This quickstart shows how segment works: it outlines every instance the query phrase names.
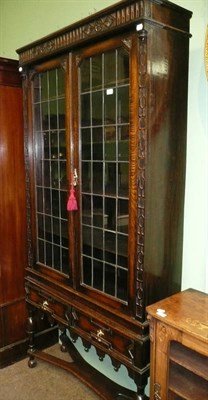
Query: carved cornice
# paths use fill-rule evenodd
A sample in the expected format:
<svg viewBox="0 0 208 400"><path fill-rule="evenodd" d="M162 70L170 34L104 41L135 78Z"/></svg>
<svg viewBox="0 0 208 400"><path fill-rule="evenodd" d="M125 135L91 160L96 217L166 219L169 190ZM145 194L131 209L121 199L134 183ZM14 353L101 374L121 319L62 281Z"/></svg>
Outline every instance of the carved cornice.
<svg viewBox="0 0 208 400"><path fill-rule="evenodd" d="M125 5L122 7L117 5L113 7L109 7L109 11L107 15L105 10L101 13L97 13L79 23L75 24L53 34L29 45L17 50L20 57L20 66L48 56L53 54L54 55L65 49L69 49L83 42L83 43L100 35L114 31L126 25L138 21L142 14L141 10L143 1L138 1L129 5Z"/></svg>
<svg viewBox="0 0 208 400"><path fill-rule="evenodd" d="M164 0L121 0L121 1L78 22L68 26L43 38L32 43L17 50L20 58L20 65L23 65L34 62L53 55L57 55L61 52L66 51L93 40L102 35L111 35L128 26L129 28L135 24L135 29L139 21L147 21L151 24L159 24L162 28L166 27L190 36L189 33L189 21L192 13L187 11L184 15L184 17L179 20L177 18L173 19L170 14L166 21L167 26L163 24L161 15L158 12L158 5L162 2L165 7L175 9L176 13L179 7L170 3L163 3ZM154 19L157 14L157 21Z"/></svg>

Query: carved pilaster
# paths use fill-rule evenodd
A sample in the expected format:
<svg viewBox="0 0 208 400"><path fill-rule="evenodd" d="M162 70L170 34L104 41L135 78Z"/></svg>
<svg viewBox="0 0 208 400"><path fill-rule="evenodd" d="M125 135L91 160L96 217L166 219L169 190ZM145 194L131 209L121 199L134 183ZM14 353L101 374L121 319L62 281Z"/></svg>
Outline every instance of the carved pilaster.
<svg viewBox="0 0 208 400"><path fill-rule="evenodd" d="M30 187L30 180L29 157L29 148L28 144L29 140L28 133L29 128L28 125L27 112L28 106L27 102L28 96L28 90L30 78L30 74L27 74L23 69L22 74L23 97L24 123L24 143L25 165L25 172L26 194L26 207L27 229L27 241L28 253L27 251L28 257L28 265L31 266L33 265L32 239L32 235L31 226L32 226L31 219L31 210Z"/></svg>
<svg viewBox="0 0 208 400"><path fill-rule="evenodd" d="M145 175L147 136L147 34L145 30L142 30L139 34L139 89L139 112L138 116L139 122L138 141L139 145L138 152L138 222L137 245L137 269L136 292L136 314L139 319L143 319L144 313L144 291L143 284L144 262L144 253L145 215Z"/></svg>

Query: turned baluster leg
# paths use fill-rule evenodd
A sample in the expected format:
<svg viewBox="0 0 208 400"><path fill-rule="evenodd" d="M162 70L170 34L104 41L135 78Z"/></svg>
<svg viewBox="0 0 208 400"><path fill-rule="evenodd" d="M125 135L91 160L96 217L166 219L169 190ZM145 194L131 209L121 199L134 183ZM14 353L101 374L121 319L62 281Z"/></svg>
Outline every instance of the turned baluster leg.
<svg viewBox="0 0 208 400"><path fill-rule="evenodd" d="M34 311L30 306L29 309L29 313L27 321L27 331L29 342L28 351L29 355L28 366L31 368L35 367L37 364L37 362L33 353L35 352L35 344L34 342L35 328Z"/></svg>
<svg viewBox="0 0 208 400"><path fill-rule="evenodd" d="M143 393L139 394L140 393L136 393L131 396L126 395L121 393L117 394L116 399L117 400L149 400L149 396L148 398L144 393L144 389L143 388Z"/></svg>
<svg viewBox="0 0 208 400"><path fill-rule="evenodd" d="M137 395L136 399L139 400L149 400L149 397L145 395L145 388L147 384L147 380L145 378L145 382L144 383L142 379L142 382L139 382L139 385L137 381ZM140 378L139 381L141 380Z"/></svg>
<svg viewBox="0 0 208 400"><path fill-rule="evenodd" d="M67 352L67 348L65 344L64 338L67 338L66 329L65 327L61 327L59 328L61 332L59 339L60 338L61 343L60 347L62 352Z"/></svg>

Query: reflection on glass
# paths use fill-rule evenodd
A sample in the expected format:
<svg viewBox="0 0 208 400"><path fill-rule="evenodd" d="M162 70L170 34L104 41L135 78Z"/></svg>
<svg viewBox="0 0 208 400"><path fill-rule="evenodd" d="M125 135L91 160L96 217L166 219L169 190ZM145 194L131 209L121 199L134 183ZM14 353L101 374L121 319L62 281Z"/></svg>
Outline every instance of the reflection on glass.
<svg viewBox="0 0 208 400"><path fill-rule="evenodd" d="M83 243L83 253L86 255L92 255L92 232L91 227L82 225L84 226L82 227Z"/></svg>
<svg viewBox="0 0 208 400"><path fill-rule="evenodd" d="M42 124L42 129L44 130L48 130L49 128L49 104L48 102L45 102L41 103L41 108Z"/></svg>
<svg viewBox="0 0 208 400"><path fill-rule="evenodd" d="M127 286L128 279L127 270L125 269L118 268L117 271L117 290L118 290L117 294L118 298L119 298L125 301L127 297L128 294L127 289L128 289Z"/></svg>
<svg viewBox="0 0 208 400"><path fill-rule="evenodd" d="M41 90L40 79L40 75L38 74L36 75L35 75L33 83L33 99L34 103L38 103L40 102Z"/></svg>
<svg viewBox="0 0 208 400"><path fill-rule="evenodd" d="M43 189L39 187L37 189L37 211L41 213L43 212Z"/></svg>
<svg viewBox="0 0 208 400"><path fill-rule="evenodd" d="M84 256L83 259L83 280L85 283L86 284L90 286L91 284L92 286L92 267L91 262L92 264L92 259Z"/></svg>
<svg viewBox="0 0 208 400"><path fill-rule="evenodd" d="M65 131L60 131L58 138L59 140L59 151L58 153L59 159L66 159L66 153L65 136Z"/></svg>
<svg viewBox="0 0 208 400"><path fill-rule="evenodd" d="M59 69L56 70L57 74L57 79L58 95L58 100L59 102L64 101L65 91L65 82L63 70L59 68ZM63 114L65 114L65 112L63 109ZM60 97L63 97L61 100Z"/></svg>
<svg viewBox="0 0 208 400"><path fill-rule="evenodd" d="M92 86L92 90L99 89L102 85L102 55L98 55L91 58L91 72Z"/></svg>
<svg viewBox="0 0 208 400"><path fill-rule="evenodd" d="M128 163L129 157L129 145L128 134L128 130L126 125L124 125L118 127L118 160L121 161L127 161Z"/></svg>
<svg viewBox="0 0 208 400"><path fill-rule="evenodd" d="M59 213L62 219L67 220L67 211L66 207L67 201L67 192L65 191L59 191L58 193L60 196L60 204Z"/></svg>
<svg viewBox="0 0 208 400"><path fill-rule="evenodd" d="M58 107L57 113L58 111L58 116L57 121L59 130L60 129L65 129L65 99L58 99L57 104L57 109Z"/></svg>
<svg viewBox="0 0 208 400"><path fill-rule="evenodd" d="M83 192L91 192L92 188L91 171L91 163L89 162L82 162L82 188Z"/></svg>
<svg viewBox="0 0 208 400"><path fill-rule="evenodd" d="M44 144L45 152L46 155L48 151L48 157L44 157L46 158L50 158L49 153L50 149L51 151L51 158L54 159L58 159L58 134L57 130L53 131L52 130L50 137L51 142L51 146L50 147L49 138L49 133L45 134L45 136L47 139L46 143Z"/></svg>
<svg viewBox="0 0 208 400"><path fill-rule="evenodd" d="M115 286L116 288L115 282L116 284L115 278L115 274L116 270L115 267L106 263L105 264L105 293L106 293L112 296L115 296Z"/></svg>
<svg viewBox="0 0 208 400"><path fill-rule="evenodd" d="M111 232L105 231L105 261L110 263L115 264L116 262L116 236L115 232Z"/></svg>
<svg viewBox="0 0 208 400"><path fill-rule="evenodd" d="M82 160L90 160L91 154L91 130L88 128L86 128L81 130L81 146Z"/></svg>
<svg viewBox="0 0 208 400"><path fill-rule="evenodd" d="M45 214L51 214L51 194L50 189L46 188L44 190L44 198L45 202L44 200L45 210Z"/></svg>
<svg viewBox="0 0 208 400"><path fill-rule="evenodd" d="M41 180L44 181L40 183L42 183L42 186L49 187L50 185L50 178L51 174L50 169L50 162L49 160L45 160L44 163L44 171L43 169L44 178Z"/></svg>
<svg viewBox="0 0 208 400"><path fill-rule="evenodd" d="M115 86L116 82L116 55L115 51L111 51L104 54L104 86L107 87Z"/></svg>
<svg viewBox="0 0 208 400"><path fill-rule="evenodd" d="M37 216L38 220L38 234L39 238L44 239L44 221L43 216L42 214L38 214Z"/></svg>
<svg viewBox="0 0 208 400"><path fill-rule="evenodd" d="M90 90L90 59L87 59L83 61L82 66L81 83L81 92L83 93Z"/></svg>
<svg viewBox="0 0 208 400"><path fill-rule="evenodd" d="M126 106L129 102L129 89L126 85L125 87L119 87L117 91L117 99L118 103L117 108L117 122L120 123L127 123L129 119L129 111Z"/></svg>
<svg viewBox="0 0 208 400"><path fill-rule="evenodd" d="M92 286L96 289L101 290L103 289L103 264L102 262L95 259L93 265L93 282Z"/></svg>
<svg viewBox="0 0 208 400"><path fill-rule="evenodd" d="M117 144L116 139L117 141L116 131L116 127L114 126L110 126L105 127L105 140L104 144L105 152L105 160L108 161L116 161L117 157Z"/></svg>
<svg viewBox="0 0 208 400"><path fill-rule="evenodd" d="M82 223L87 225L91 225L91 220L92 216L91 209L91 196L87 195L88 194L83 194L82 197Z"/></svg>
<svg viewBox="0 0 208 400"><path fill-rule="evenodd" d="M120 199L119 201L118 199L118 205L117 222L117 229L119 232L128 233L128 200L124 199Z"/></svg>
<svg viewBox="0 0 208 400"><path fill-rule="evenodd" d="M48 80L48 73L43 73L39 75L40 79L40 89L41 93L40 102L43 102L48 100L48 87L49 89Z"/></svg>
<svg viewBox="0 0 208 400"><path fill-rule="evenodd" d="M117 68L118 80L118 84L129 84L129 57L127 51L123 48L119 48L117 54Z"/></svg>
<svg viewBox="0 0 208 400"><path fill-rule="evenodd" d="M117 185L117 165L116 163L106 162L105 165L105 194L108 195L114 196L116 195Z"/></svg>
<svg viewBox="0 0 208 400"><path fill-rule="evenodd" d="M57 218L52 218L53 226L53 241L54 243L59 244L60 242L60 226L59 219Z"/></svg>
<svg viewBox="0 0 208 400"><path fill-rule="evenodd" d="M111 90L107 89L104 94L104 100L105 108L104 121L105 125L110 124L115 124L116 120L116 95L117 91L114 89Z"/></svg>
<svg viewBox="0 0 208 400"><path fill-rule="evenodd" d="M90 94L83 94L81 97L81 124L83 127L88 126L89 126L91 121L90 110L91 110L90 105Z"/></svg>
<svg viewBox="0 0 208 400"><path fill-rule="evenodd" d="M92 100L92 109L91 113L92 117L92 125L94 126L98 125L102 125L103 121L102 104L102 91L95 91L97 92L92 92L91 96Z"/></svg>
<svg viewBox="0 0 208 400"><path fill-rule="evenodd" d="M81 200L82 256L82 284L86 285L123 301L127 301L128 297L127 285L128 261L128 227L129 167L129 55L125 48L119 48L96 56L87 58L82 61L79 72L81 92L80 97L80 111L81 169L82 173L81 180Z"/></svg>
<svg viewBox="0 0 208 400"><path fill-rule="evenodd" d="M48 72L49 82L48 88L49 90L49 98L52 98L56 96L57 83L56 82L56 70L51 70Z"/></svg>
<svg viewBox="0 0 208 400"><path fill-rule="evenodd" d="M33 108L35 124L34 129L36 145L35 163L36 179L37 237L38 248L37 255L37 261L61 272L68 274L68 226L66 206L67 199L66 182L66 148L65 125L64 72L61 68L56 68L34 76L33 87Z"/></svg>
<svg viewBox="0 0 208 400"><path fill-rule="evenodd" d="M93 155L93 159L96 160L103 160L103 131L102 127L97 127L92 129L92 137Z"/></svg>
<svg viewBox="0 0 208 400"><path fill-rule="evenodd" d="M93 165L93 189L94 193L102 193L103 191L103 179L102 181L103 175L103 163L99 162L94 162Z"/></svg>
<svg viewBox="0 0 208 400"><path fill-rule="evenodd" d="M128 163L118 163L118 194L122 197L126 197L128 196L129 188L129 168Z"/></svg>

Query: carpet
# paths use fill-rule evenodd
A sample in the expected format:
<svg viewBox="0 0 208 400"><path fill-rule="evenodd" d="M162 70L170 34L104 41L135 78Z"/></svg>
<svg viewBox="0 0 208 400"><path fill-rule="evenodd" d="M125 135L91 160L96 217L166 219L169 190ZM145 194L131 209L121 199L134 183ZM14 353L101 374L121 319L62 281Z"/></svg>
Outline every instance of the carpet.
<svg viewBox="0 0 208 400"><path fill-rule="evenodd" d="M27 364L27 358L21 361L0 370L0 400L100 400L100 398L90 389L72 375L62 369L40 360L37 360L37 366L34 368L29 368ZM60 356L67 361L70 361L69 353L61 353L59 343L45 350L51 354Z"/></svg>

